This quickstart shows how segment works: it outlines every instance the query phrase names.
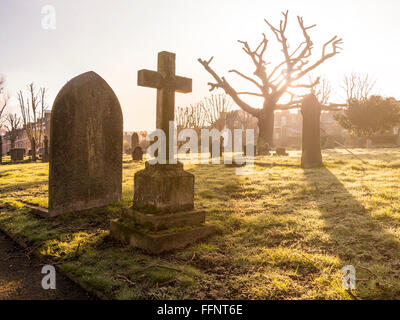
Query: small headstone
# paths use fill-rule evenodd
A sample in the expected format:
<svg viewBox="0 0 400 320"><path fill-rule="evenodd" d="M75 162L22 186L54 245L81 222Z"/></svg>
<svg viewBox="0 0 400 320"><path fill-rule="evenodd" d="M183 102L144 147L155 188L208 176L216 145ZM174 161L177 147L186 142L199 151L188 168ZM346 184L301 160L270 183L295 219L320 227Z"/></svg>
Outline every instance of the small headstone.
<svg viewBox="0 0 400 320"><path fill-rule="evenodd" d="M262 143L261 141L258 143L257 150L258 153L256 153L254 154L261 155L270 155L270 148L269 143Z"/></svg>
<svg viewBox="0 0 400 320"><path fill-rule="evenodd" d="M285 148L279 147L280 148L276 148L276 155L279 156L288 156L289 154L287 153Z"/></svg>
<svg viewBox="0 0 400 320"><path fill-rule="evenodd" d="M24 161L25 149L21 148L15 148L10 150L11 161Z"/></svg>
<svg viewBox="0 0 400 320"><path fill-rule="evenodd" d="M62 88L55 99L51 114L50 161L49 188L49 216L55 216L64 213L83 210L106 205L121 199L122 185L122 162L123 120L121 108L117 97L107 82L94 72L87 72L72 79Z"/></svg>
<svg viewBox="0 0 400 320"><path fill-rule="evenodd" d="M315 95L310 94L305 97L302 102L301 111L303 118L302 146L301 168L312 168L321 167L323 164L322 159L321 146L320 131L321 131L320 127L321 105Z"/></svg>
<svg viewBox="0 0 400 320"><path fill-rule="evenodd" d="M134 150L139 144L139 137L137 133L135 132L134 132L131 137L131 149Z"/></svg>
<svg viewBox="0 0 400 320"><path fill-rule="evenodd" d="M141 147L140 146L136 146L132 153L132 159L135 161L139 161L143 160L143 151Z"/></svg>
<svg viewBox="0 0 400 320"><path fill-rule="evenodd" d="M44 148L42 156L42 161L44 162L48 162L49 160L49 153L48 144L49 140L48 142L48 138L46 135L44 138Z"/></svg>

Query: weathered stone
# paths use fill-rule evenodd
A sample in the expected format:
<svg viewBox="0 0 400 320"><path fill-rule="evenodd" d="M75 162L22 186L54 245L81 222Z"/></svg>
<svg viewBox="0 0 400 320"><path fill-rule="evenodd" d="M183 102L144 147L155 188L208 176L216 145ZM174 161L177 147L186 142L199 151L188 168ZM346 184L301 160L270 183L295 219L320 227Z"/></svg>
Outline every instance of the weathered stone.
<svg viewBox="0 0 400 320"><path fill-rule="evenodd" d="M114 238L154 254L173 249L180 248L205 237L215 232L215 226L204 225L205 219L205 212L193 210L194 206L194 175L183 170L183 163L174 164L169 161L168 155L166 164L151 164L146 161L145 168L134 175L134 208L124 213L122 218L111 223L111 234ZM167 52L160 52L158 56L158 72L146 70L140 70L138 74L138 85L157 88L157 118L156 127L166 133L167 151L172 140L169 136L169 122L174 120L174 101L175 91L182 92L191 92L192 80L175 75L175 54Z"/></svg>
<svg viewBox="0 0 400 320"><path fill-rule="evenodd" d="M134 132L131 137L131 149L134 150L139 144L139 135L135 132Z"/></svg>
<svg viewBox="0 0 400 320"><path fill-rule="evenodd" d="M123 220L115 220L111 222L110 229L112 235L117 239L134 247L140 248L151 254L159 254L163 252L173 250L178 248L182 248L194 242L205 238L215 233L216 229L214 225L205 225L188 229L178 230L174 232L170 233L165 232L161 233L152 233L144 231L123 222Z"/></svg>
<svg viewBox="0 0 400 320"><path fill-rule="evenodd" d="M24 159L25 151L26 153L25 149L21 148L15 148L10 150L11 161L23 161Z"/></svg>
<svg viewBox="0 0 400 320"><path fill-rule="evenodd" d="M42 161L44 162L48 162L49 160L49 153L48 142L49 144L48 138L46 135L44 138L44 149L42 157Z"/></svg>
<svg viewBox="0 0 400 320"><path fill-rule="evenodd" d="M100 76L93 72L88 72L71 79L59 92L54 102L51 117L49 193L49 215L53 216L73 211L78 211L106 205L121 199L122 183L122 154L123 122L122 113L118 99L109 85Z"/></svg>
<svg viewBox="0 0 400 320"><path fill-rule="evenodd" d="M141 147L140 146L136 146L132 153L132 159L135 161L139 161L143 160L143 151Z"/></svg>
<svg viewBox="0 0 400 320"><path fill-rule="evenodd" d="M172 141L169 137L169 122L174 121L175 113L175 92L187 93L192 91L192 79L178 76L175 73L176 69L175 64L175 55L176 54L164 51L158 53L158 62L157 71L145 70L140 70L138 73L138 85L141 86L153 88L157 88L157 101L156 124L156 128L163 130L166 136L166 150L169 150L169 146ZM169 151L166 154L167 163L169 163Z"/></svg>
<svg viewBox="0 0 400 320"><path fill-rule="evenodd" d="M314 95L309 95L304 98L301 108L301 110L303 117L302 150L301 167L306 168L312 168L319 167L323 166L322 159L320 136L320 125L321 105L318 100Z"/></svg>
<svg viewBox="0 0 400 320"><path fill-rule="evenodd" d="M159 164L151 165L146 161L145 169L136 173L134 177L134 203L136 208L139 208L162 212L175 212L187 210L192 210L194 207L194 175L183 170L183 166L181 163L175 164Z"/></svg>
<svg viewBox="0 0 400 320"><path fill-rule="evenodd" d="M200 210L177 212L168 214L152 213L146 213L135 210L135 208L130 208L122 213L122 217L132 221L136 224L142 226L151 230L164 230L170 228L176 228L188 226L196 226L205 223L205 212Z"/></svg>

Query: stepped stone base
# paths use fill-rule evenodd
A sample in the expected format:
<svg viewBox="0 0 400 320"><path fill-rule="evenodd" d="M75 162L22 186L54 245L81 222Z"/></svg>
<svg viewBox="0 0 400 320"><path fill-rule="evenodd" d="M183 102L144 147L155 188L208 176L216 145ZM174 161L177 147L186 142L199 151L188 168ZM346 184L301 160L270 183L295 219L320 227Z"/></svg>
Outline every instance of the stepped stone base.
<svg viewBox="0 0 400 320"><path fill-rule="evenodd" d="M166 230L163 232L156 232L152 233L141 229L121 219L112 221L110 227L111 235L118 240L134 247L142 249L152 254L158 254L163 252L185 247L186 246L198 240L203 239L216 232L215 225L205 225L174 231L174 229L170 230Z"/></svg>
<svg viewBox="0 0 400 320"><path fill-rule="evenodd" d="M123 219L143 227L143 228L155 231L163 230L171 228L179 228L189 226L197 226L201 225L205 223L205 212L200 210L187 211L183 212L179 212L167 214L151 213L143 213L133 208L123 211L122 215Z"/></svg>
<svg viewBox="0 0 400 320"><path fill-rule="evenodd" d="M184 247L191 243L204 238L215 232L215 226L205 224L205 212L200 210L194 210L194 175L183 170L183 163L150 165L147 161L144 169L136 173L134 177L134 206L123 211L121 219L111 221L111 236L134 247L139 248L153 254L158 254L162 252Z"/></svg>

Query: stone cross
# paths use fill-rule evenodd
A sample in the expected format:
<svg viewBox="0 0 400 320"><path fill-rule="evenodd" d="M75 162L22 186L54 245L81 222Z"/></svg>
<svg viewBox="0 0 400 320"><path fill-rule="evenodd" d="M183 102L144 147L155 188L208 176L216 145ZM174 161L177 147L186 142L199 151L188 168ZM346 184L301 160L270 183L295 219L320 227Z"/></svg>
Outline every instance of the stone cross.
<svg viewBox="0 0 400 320"><path fill-rule="evenodd" d="M175 75L175 54L169 52L163 51L158 53L158 64L157 71L145 70L138 70L138 85L141 86L153 88L157 88L157 95L156 128L163 130L166 136L166 159L169 164L169 157L170 143L171 143L169 135L169 122L174 120L175 110L174 112L175 100L175 91L182 93L188 93L192 91L192 79L191 79Z"/></svg>

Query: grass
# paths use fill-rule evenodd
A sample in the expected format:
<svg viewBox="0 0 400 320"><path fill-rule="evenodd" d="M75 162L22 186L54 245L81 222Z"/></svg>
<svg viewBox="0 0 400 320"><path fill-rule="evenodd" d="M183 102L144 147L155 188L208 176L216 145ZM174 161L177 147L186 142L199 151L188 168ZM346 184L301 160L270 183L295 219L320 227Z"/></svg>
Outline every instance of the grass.
<svg viewBox="0 0 400 320"><path fill-rule="evenodd" d="M400 299L400 188L400 149L355 149L355 153L368 162L366 166L343 150L324 151L324 168L303 170L299 167L300 153L293 150L290 157L256 157L254 174L247 176L236 176L235 169L219 165L185 165L185 169L196 175L195 206L207 210L207 220L217 226L219 233L203 242L196 243L184 249L156 256L114 242L109 235L109 221L119 216L120 208L131 203L133 195L133 175L145 164L123 162L123 200L119 203L103 208L65 215L52 220L41 219L29 213L21 201L47 206L47 164L37 163L0 166L0 227L32 246L43 256L50 259L82 281L113 299L352 299L341 286L341 268L346 265L355 265L358 282L354 294L361 299Z"/></svg>

